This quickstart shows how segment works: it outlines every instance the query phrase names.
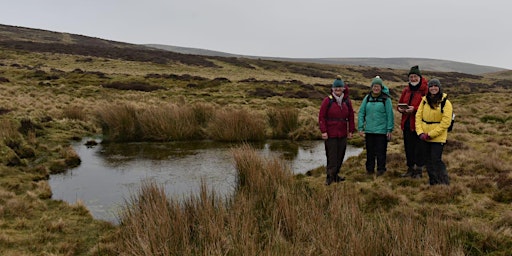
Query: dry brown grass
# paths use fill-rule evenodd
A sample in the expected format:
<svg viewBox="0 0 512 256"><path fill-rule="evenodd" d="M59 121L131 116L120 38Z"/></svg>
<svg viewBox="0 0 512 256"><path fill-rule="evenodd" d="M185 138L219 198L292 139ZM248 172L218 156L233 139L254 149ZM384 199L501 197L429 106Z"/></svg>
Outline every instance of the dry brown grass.
<svg viewBox="0 0 512 256"><path fill-rule="evenodd" d="M275 139L289 139L293 136L290 135L299 128L299 111L294 108L283 108L285 109L277 108L272 108L267 111L268 122L272 130L272 137Z"/></svg>
<svg viewBox="0 0 512 256"><path fill-rule="evenodd" d="M213 120L209 124L207 128L208 137L214 140L221 141L260 141L266 139L266 123L264 118L260 114L241 108L243 109L222 109L215 112Z"/></svg>
<svg viewBox="0 0 512 256"><path fill-rule="evenodd" d="M87 121L88 116L83 107L84 106L80 106L72 105L71 106L67 106L64 110L63 108L63 113L62 115L66 118L84 121Z"/></svg>

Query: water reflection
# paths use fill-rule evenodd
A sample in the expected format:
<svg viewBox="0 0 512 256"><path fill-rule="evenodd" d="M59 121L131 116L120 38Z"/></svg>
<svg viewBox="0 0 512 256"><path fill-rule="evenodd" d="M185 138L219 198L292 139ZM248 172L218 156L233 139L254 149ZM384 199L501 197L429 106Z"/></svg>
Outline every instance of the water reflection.
<svg viewBox="0 0 512 256"><path fill-rule="evenodd" d="M164 185L168 195L179 198L198 191L201 178L220 195L227 196L234 191L235 183L235 174L234 161L230 150L238 144L222 143L209 141L158 143L147 143L101 144L94 147L86 147L84 141L73 146L83 162L80 166L61 174L51 175L49 182L52 189L54 199L58 199L73 203L79 200L83 201L95 218L102 219L115 222L116 210L130 194L135 192L143 179L154 179L160 184ZM271 141L264 143L250 144L265 157L279 157L286 162L294 173L304 173L314 168L325 165L325 155L323 141L309 141L296 143L288 141ZM347 157L354 156L360 153L362 149L347 147Z"/></svg>

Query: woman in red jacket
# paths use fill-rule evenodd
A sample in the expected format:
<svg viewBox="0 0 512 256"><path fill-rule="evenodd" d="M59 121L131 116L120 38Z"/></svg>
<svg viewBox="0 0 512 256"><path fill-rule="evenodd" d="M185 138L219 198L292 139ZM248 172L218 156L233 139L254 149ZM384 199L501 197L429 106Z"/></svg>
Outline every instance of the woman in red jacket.
<svg viewBox="0 0 512 256"><path fill-rule="evenodd" d="M327 176L325 184L329 185L333 182L339 182L344 180L344 177L340 177L339 174L344 158L347 144L347 137L351 138L355 130L354 113L351 102L348 95L348 89L345 85L342 79L338 76L333 82L330 95L324 99L321 105L319 113L319 127L324 141L327 161L326 172Z"/></svg>
<svg viewBox="0 0 512 256"><path fill-rule="evenodd" d="M403 89L397 109L402 115L401 120L401 128L403 131L403 137L407 166L408 167L406 173L402 174L402 177L422 178L422 170L424 167L425 163L423 146L416 132L415 121L415 116L422 99L422 97L426 95L428 91L427 80L422 76L418 66L412 66L408 74L408 85ZM400 107L401 103L406 104L407 107Z"/></svg>

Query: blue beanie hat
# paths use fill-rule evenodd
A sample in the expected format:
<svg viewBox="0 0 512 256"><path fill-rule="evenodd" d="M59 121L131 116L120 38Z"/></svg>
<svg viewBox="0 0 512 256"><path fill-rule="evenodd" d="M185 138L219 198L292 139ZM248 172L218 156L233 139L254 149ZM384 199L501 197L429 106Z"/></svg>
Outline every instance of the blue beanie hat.
<svg viewBox="0 0 512 256"><path fill-rule="evenodd" d="M337 77L334 81L332 85L332 88L339 87L344 87L344 85L345 85L343 80L342 80L340 76L337 76Z"/></svg>

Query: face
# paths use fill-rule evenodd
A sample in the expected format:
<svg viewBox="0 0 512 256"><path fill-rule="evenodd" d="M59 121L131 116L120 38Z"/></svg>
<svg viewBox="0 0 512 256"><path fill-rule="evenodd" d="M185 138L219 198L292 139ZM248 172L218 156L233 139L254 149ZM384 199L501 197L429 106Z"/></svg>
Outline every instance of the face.
<svg viewBox="0 0 512 256"><path fill-rule="evenodd" d="M418 84L420 80L420 76L419 76L416 74L410 74L409 77L409 82L414 85L414 84Z"/></svg>
<svg viewBox="0 0 512 256"><path fill-rule="evenodd" d="M381 92L382 88L380 84L376 84L372 85L372 92L375 94L379 94Z"/></svg>
<svg viewBox="0 0 512 256"><path fill-rule="evenodd" d="M433 85L429 87L429 92L433 95L437 94L438 92L439 94L439 87L437 85Z"/></svg>
<svg viewBox="0 0 512 256"><path fill-rule="evenodd" d="M340 96L341 96L342 93L344 89L344 87L336 87L332 88L332 89L335 94L335 95Z"/></svg>

